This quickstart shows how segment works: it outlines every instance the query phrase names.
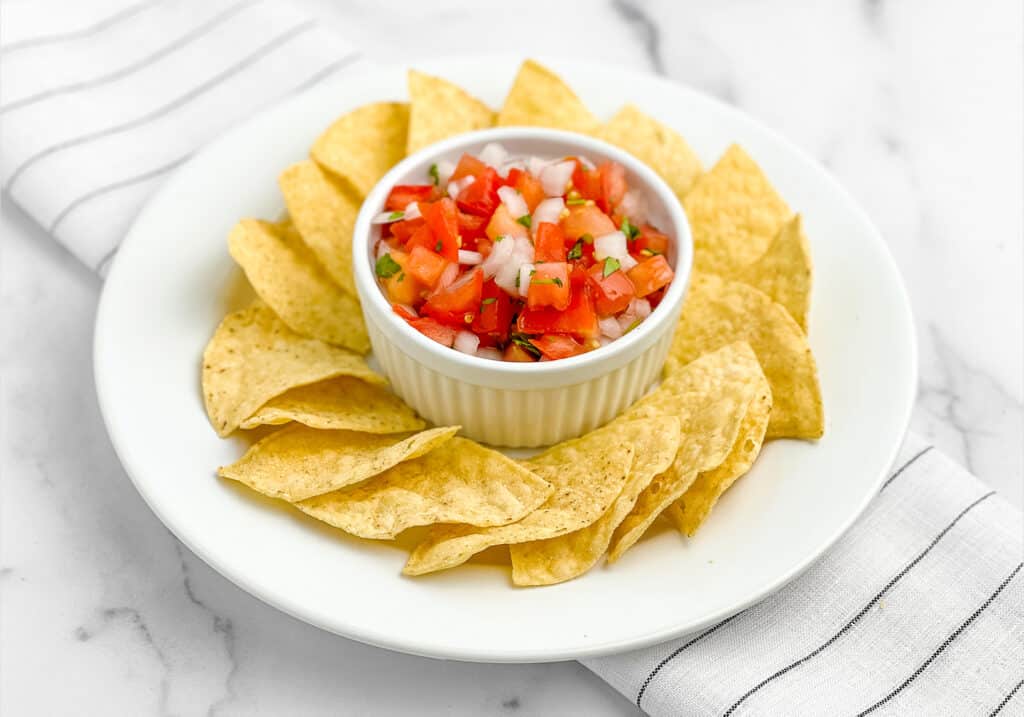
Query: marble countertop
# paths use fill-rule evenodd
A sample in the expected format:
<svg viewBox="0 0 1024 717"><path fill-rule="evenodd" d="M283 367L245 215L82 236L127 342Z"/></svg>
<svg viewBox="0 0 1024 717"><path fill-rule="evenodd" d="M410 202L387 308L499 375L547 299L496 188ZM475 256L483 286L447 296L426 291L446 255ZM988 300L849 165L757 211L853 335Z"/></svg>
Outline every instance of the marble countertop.
<svg viewBox="0 0 1024 717"><path fill-rule="evenodd" d="M601 61L656 72L726 100L787 135L826 164L865 207L891 245L914 302L921 351L921 390L912 426L1017 504L1022 505L1022 287L1021 6L1013 0L983 3L868 0L756 2L520 2L499 11L468 0L438 0L433 3L298 1L366 49L371 60L405 62L441 53L506 52L597 55ZM0 509L0 714L208 715L347 714L635 714L635 708L579 664L489 665L454 663L398 655L331 636L271 609L227 582L181 546L144 505L117 462L102 425L92 383L91 332L101 281L51 241L28 217L6 201L2 211L3 397L2 494Z"/></svg>

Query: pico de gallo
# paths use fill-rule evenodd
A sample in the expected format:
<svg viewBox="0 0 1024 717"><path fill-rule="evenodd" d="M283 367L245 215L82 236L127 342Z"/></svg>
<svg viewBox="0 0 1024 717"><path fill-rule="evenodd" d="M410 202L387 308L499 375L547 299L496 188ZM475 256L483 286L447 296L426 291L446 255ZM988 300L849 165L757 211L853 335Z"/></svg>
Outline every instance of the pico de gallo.
<svg viewBox="0 0 1024 717"><path fill-rule="evenodd" d="M630 332L658 305L674 275L665 255L671 238L647 222L645 197L629 185L622 165L609 161L596 165L579 156L552 159L513 157L500 145L491 143L476 156L465 154L455 163L443 161L432 165L423 184L394 186L373 222L382 228L375 250L375 269L378 280L395 313L428 338L465 353L491 359L524 362L561 359L596 349Z"/></svg>

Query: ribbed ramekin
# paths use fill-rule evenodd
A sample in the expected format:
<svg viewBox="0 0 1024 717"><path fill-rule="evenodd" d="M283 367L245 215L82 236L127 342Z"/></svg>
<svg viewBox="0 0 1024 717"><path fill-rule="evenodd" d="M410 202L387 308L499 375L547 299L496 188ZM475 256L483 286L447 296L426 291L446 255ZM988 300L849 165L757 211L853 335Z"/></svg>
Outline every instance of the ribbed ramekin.
<svg viewBox="0 0 1024 717"><path fill-rule="evenodd" d="M609 144L573 133L537 128L507 127L464 134L430 146L404 159L383 177L366 198L356 222L353 240L355 280L374 353L397 394L425 418L438 425L461 425L465 436L496 446L531 447L546 445L579 435L610 420L645 393L657 377L667 355L690 274L693 248L690 228L680 204L666 183L649 167ZM393 185L424 182L431 164L443 159L457 161L463 152L477 153L489 142L499 142L513 155L552 157L582 155L596 162L612 159L625 167L629 186L639 188L647 198L649 218L673 240L667 258L676 275L660 304L635 329L606 346L584 354L555 361L524 363L497 361L464 354L430 340L394 314L374 275L373 248L381 232L370 220L381 211Z"/></svg>

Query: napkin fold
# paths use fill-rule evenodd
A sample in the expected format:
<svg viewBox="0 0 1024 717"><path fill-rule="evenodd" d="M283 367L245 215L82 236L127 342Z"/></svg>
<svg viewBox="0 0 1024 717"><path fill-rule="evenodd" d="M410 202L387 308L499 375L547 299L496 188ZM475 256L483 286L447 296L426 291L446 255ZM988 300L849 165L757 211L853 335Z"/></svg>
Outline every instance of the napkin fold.
<svg viewBox="0 0 1024 717"><path fill-rule="evenodd" d="M911 436L881 494L853 529L800 577L768 599L691 636L630 653L588 660L584 664L651 715L1024 714L1024 587L1021 574L1022 515L979 481L919 439ZM90 2L25 2L0 5L0 179L4 192L85 264L104 275L121 239L147 198L175 168L216 135L273 103L361 62L358 51L289 5L268 0L94 0Z"/></svg>

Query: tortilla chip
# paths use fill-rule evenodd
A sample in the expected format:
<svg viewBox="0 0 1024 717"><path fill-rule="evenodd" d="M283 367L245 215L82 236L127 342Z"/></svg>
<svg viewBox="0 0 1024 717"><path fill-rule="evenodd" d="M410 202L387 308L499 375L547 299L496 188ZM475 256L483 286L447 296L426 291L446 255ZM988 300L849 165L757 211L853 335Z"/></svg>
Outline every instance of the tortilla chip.
<svg viewBox="0 0 1024 717"><path fill-rule="evenodd" d="M597 130L599 123L569 86L551 71L533 60L526 60L521 66L497 119L498 126L538 126L592 134Z"/></svg>
<svg viewBox="0 0 1024 717"><path fill-rule="evenodd" d="M803 229L801 215L797 215L783 227L762 256L736 273L735 279L758 289L785 308L806 334L812 283L812 264L809 244Z"/></svg>
<svg viewBox="0 0 1024 717"><path fill-rule="evenodd" d="M666 378L660 387L633 406L626 414L655 416L667 411L679 417L682 423L681 444L671 466L663 473L657 476L640 493L634 506L614 532L607 562L615 561L642 536L660 514L687 491L699 473L719 466L727 457L735 444L743 419L759 397L764 379L763 372L753 351L747 343L739 342L702 356Z"/></svg>
<svg viewBox="0 0 1024 717"><path fill-rule="evenodd" d="M311 516L359 537L390 540L409 527L439 523L464 523L483 527L509 524L519 520L543 503L553 490L547 481L499 452L484 447L470 440L456 437L418 459L401 463L365 483L297 503L297 507Z"/></svg>
<svg viewBox="0 0 1024 717"><path fill-rule="evenodd" d="M700 177L683 200L692 231L694 242L694 268L699 271L714 273L729 277L761 256L782 227L792 216L792 211L774 189L757 164L737 145L732 145L710 171Z"/></svg>
<svg viewBox="0 0 1024 717"><path fill-rule="evenodd" d="M231 255L242 268L257 294L293 331L331 343L340 345L365 354L370 346L358 301L331 281L321 268L310 250L303 242L290 224L273 224L259 220L245 219L236 224L230 234L228 242Z"/></svg>
<svg viewBox="0 0 1024 717"><path fill-rule="evenodd" d="M406 153L411 154L428 145L457 134L488 128L494 125L495 114L489 107L466 92L460 87L443 79L410 69L407 76L410 101L409 124Z"/></svg>
<svg viewBox="0 0 1024 717"><path fill-rule="evenodd" d="M459 430L459 426L436 428L409 435L375 435L346 431L319 430L296 424L273 433L256 443L234 464L219 468L218 476L238 481L267 496L295 502L323 495L360 482L377 475L403 462L418 458L446 442Z"/></svg>
<svg viewBox="0 0 1024 717"><path fill-rule="evenodd" d="M682 498L666 509L665 514L680 532L692 537L707 517L721 495L737 480L749 471L760 452L770 417L772 401L770 388L766 379L762 383L757 397L744 418L735 444L723 463L713 470L700 473Z"/></svg>
<svg viewBox="0 0 1024 717"><path fill-rule="evenodd" d="M360 198L365 197L380 178L392 167L404 157L409 123L409 106L404 103L375 103L362 106L338 118L313 144L311 155L316 162L350 184Z"/></svg>
<svg viewBox="0 0 1024 717"><path fill-rule="evenodd" d="M290 389L338 376L349 376L369 383L384 384L385 379L371 370L361 356L312 338L301 336L290 329L265 305L259 304L226 316L207 345L203 355L202 388L206 409L211 422L220 436L227 436L264 404Z"/></svg>
<svg viewBox="0 0 1024 717"><path fill-rule="evenodd" d="M466 526L438 526L431 531L412 553L403 571L407 575L419 575L453 567L466 561L474 554L494 545L512 544L551 538L585 527L600 518L616 498L634 471L650 471L651 458L668 452L667 464L674 454L679 438L678 422L646 420L613 423L573 440L556 445L523 464L551 483L555 492L541 507L514 524L481 530Z"/></svg>
<svg viewBox="0 0 1024 717"><path fill-rule="evenodd" d="M424 429L426 423L416 416L413 410L392 393L381 386L371 385L355 378L343 376L292 389L273 398L242 422L241 427L247 430L262 425L277 425L293 421L318 429L357 431L376 434L397 433Z"/></svg>
<svg viewBox="0 0 1024 717"><path fill-rule="evenodd" d="M704 170L700 160L683 138L674 130L642 112L632 104L627 104L608 122L595 133L598 138L624 149L648 165L660 175L681 200Z"/></svg>
<svg viewBox="0 0 1024 717"><path fill-rule="evenodd" d="M279 177L279 184L291 219L306 245L312 250L320 264L333 281L351 296L357 298L352 269L352 234L361 203L350 189L310 160L304 160L288 167Z"/></svg>
<svg viewBox="0 0 1024 717"><path fill-rule="evenodd" d="M768 379L773 397L773 408L767 432L767 438L792 438L817 439L824 433L824 415L816 364L805 335L787 311L760 291L743 283L724 280L717 276L695 274L692 278L666 366L666 372L671 372L709 351L731 342L746 341L753 347Z"/></svg>
<svg viewBox="0 0 1024 717"><path fill-rule="evenodd" d="M584 573L594 565L609 545L614 529L629 512L639 494L655 476L668 468L674 459L680 442L681 424L674 415L660 418L634 421L626 419L617 419L611 425L617 426L613 434L624 438L623 430L630 426L651 426L649 433L633 443L637 452L622 490L602 516L586 527L557 537L515 544L510 547L514 584L523 586L551 584L571 579Z"/></svg>

